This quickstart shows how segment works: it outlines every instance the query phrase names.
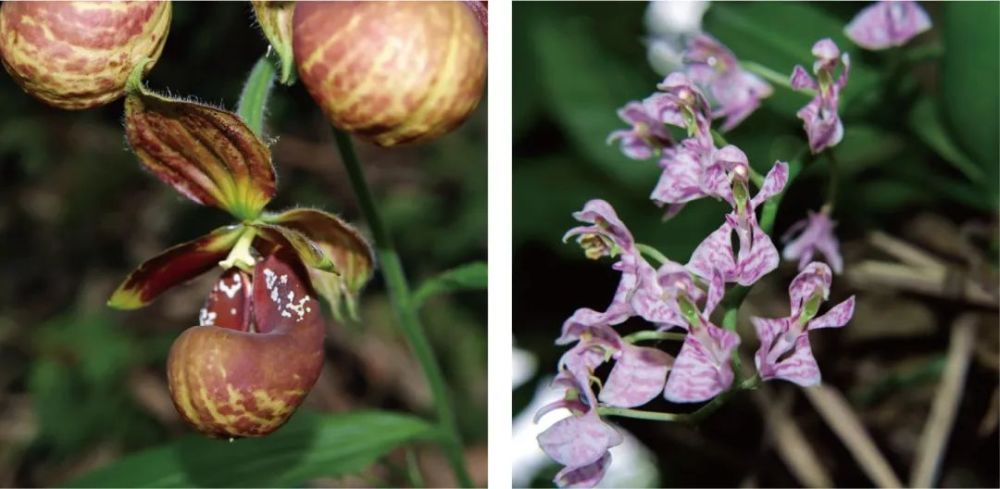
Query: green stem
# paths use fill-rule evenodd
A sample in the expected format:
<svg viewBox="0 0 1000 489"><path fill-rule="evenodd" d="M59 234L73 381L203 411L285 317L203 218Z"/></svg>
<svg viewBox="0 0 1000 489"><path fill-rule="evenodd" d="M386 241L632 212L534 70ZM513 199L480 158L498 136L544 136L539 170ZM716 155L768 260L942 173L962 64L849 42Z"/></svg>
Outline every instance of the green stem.
<svg viewBox="0 0 1000 489"><path fill-rule="evenodd" d="M599 415L604 416L614 416L657 421L680 422L688 422L690 416L686 414L665 413L639 410L635 409L623 408L608 406L599 406L597 410Z"/></svg>
<svg viewBox="0 0 1000 489"><path fill-rule="evenodd" d="M686 334L682 333L675 333L655 331L646 330L633 333L624 337L624 341L634 344L641 341L660 340L671 340L682 341L686 338Z"/></svg>
<svg viewBox="0 0 1000 489"><path fill-rule="evenodd" d="M770 82L783 87L793 92L807 94L810 96L814 95L813 91L806 89L796 89L791 86L790 77L758 63L750 61L743 61L741 64L742 68L759 76Z"/></svg>
<svg viewBox="0 0 1000 489"><path fill-rule="evenodd" d="M261 138L265 111L268 98L275 79L275 71L273 63L267 56L263 56L253 67L244 86L238 105L237 113L257 136Z"/></svg>
<svg viewBox="0 0 1000 489"><path fill-rule="evenodd" d="M667 413L615 407L602 405L597 408L598 414L602 416L614 416L657 421L690 423L695 424L706 418L716 411L738 392L756 389L760 383L758 375L744 381L725 392L717 396L700 408L690 413Z"/></svg>
<svg viewBox="0 0 1000 489"><path fill-rule="evenodd" d="M738 324L738 317L739 305L726 310L722 323L724 329L735 332ZM734 374L736 379L742 379L742 364L738 349L737 347L731 354L731 362ZM742 302L742 297L739 301Z"/></svg>
<svg viewBox="0 0 1000 489"><path fill-rule="evenodd" d="M636 247L640 252L657 261L662 265L671 261L658 250L652 246L640 243L636 243Z"/></svg>
<svg viewBox="0 0 1000 489"><path fill-rule="evenodd" d="M831 215L834 209L837 195L839 175L838 163L833 148L827 150L827 155L829 163L829 178L826 201L823 207L823 212L827 212L827 215Z"/></svg>
<svg viewBox="0 0 1000 489"><path fill-rule="evenodd" d="M442 372L413 305L410 289L398 254L395 249L390 235L384 225L364 176L363 170L356 154L349 134L333 127L335 140L362 212L369 225L381 266L381 270L397 320L423 370L432 394L439 424L444 440L443 447L452 468L461 486L468 487L472 486L463 458L461 441Z"/></svg>
<svg viewBox="0 0 1000 489"><path fill-rule="evenodd" d="M725 137L715 129L710 129L714 144L719 147L723 147L729 144Z"/></svg>

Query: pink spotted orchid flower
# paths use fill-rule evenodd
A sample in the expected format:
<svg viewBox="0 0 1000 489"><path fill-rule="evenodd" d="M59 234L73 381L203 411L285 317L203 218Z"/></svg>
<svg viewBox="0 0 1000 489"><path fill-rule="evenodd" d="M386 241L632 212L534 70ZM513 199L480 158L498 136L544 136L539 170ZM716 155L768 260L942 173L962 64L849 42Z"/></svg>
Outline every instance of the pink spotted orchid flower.
<svg viewBox="0 0 1000 489"><path fill-rule="evenodd" d="M836 222L831 220L828 211L824 210L818 213L810 211L808 217L793 224L782 237L782 241L787 243L783 251L783 257L787 260L798 260L798 267L801 272L813 259L817 252L823 255L826 261L831 267L834 273L841 274L843 267L843 260L839 250L839 242L834 232Z"/></svg>
<svg viewBox="0 0 1000 489"><path fill-rule="evenodd" d="M796 65L790 79L792 87L798 90L808 90L815 94L814 98L797 113L797 117L803 120L811 152L816 154L839 143L843 136L843 125L839 117L838 110L840 92L846 84L851 60L846 52L842 56L839 49L833 41L827 38L819 41L812 47L812 54L818 58L813 67L813 71L816 76L816 80L809 76L801 65ZM838 78L834 80L834 71L841 62L843 67Z"/></svg>
<svg viewBox="0 0 1000 489"><path fill-rule="evenodd" d="M821 304L828 298L833 273L826 264L814 261L795 277L789 287L791 314L787 317L774 319L755 317L751 318L761 344L755 356L755 362L762 380L781 379L803 386L818 385L821 380L821 374L811 349L808 331L823 328L844 326L853 316L855 301L854 295L830 309L824 314L816 316Z"/></svg>
<svg viewBox="0 0 1000 489"><path fill-rule="evenodd" d="M636 160L645 160L660 154L661 150L673 144L672 138L662 122L649 112L646 105L640 102L632 101L617 111L620 119L629 125L628 129L616 130L609 135L606 143L610 144L616 141L620 141L620 149L627 157Z"/></svg>
<svg viewBox="0 0 1000 489"><path fill-rule="evenodd" d="M732 51L711 36L701 33L691 38L684 56L686 71L691 80L703 88L713 105L712 118L726 118L721 128L725 132L735 127L760 106L760 100L773 94L773 88L759 77L743 69Z"/></svg>
<svg viewBox="0 0 1000 489"><path fill-rule="evenodd" d="M700 300L704 294L694 285L690 272L681 265L669 261L656 270L639 252L631 233L608 202L596 198L586 203L581 211L574 213L574 218L589 225L573 227L565 235L563 241L575 237L589 258L596 259L607 256L619 259L612 267L622 274L611 304L605 312L600 313L603 323L615 325L633 316L638 316L663 328L683 327L685 323L676 303L677 286L686 287L694 300ZM568 337L564 326L563 342Z"/></svg>
<svg viewBox="0 0 1000 489"><path fill-rule="evenodd" d="M866 49L873 50L880 50L904 45L915 36L930 29L931 21L926 12L914 1L880 1L861 10L845 29L845 34L856 44Z"/></svg>
<svg viewBox="0 0 1000 489"><path fill-rule="evenodd" d="M725 222L695 249L685 268L708 280L716 270L722 273L724 280L746 286L753 284L763 276L776 268L779 262L777 250L768 235L759 227L755 210L764 202L781 192L788 180L788 165L783 162L776 162L765 178L761 188L753 198L748 198L748 164L745 154L734 147L727 158L731 169L727 174L732 182L732 188L719 187L719 191L733 207L733 211L726 215ZM739 251L733 250L732 235L735 231L738 238Z"/></svg>
<svg viewBox="0 0 1000 489"><path fill-rule="evenodd" d="M731 354L740 342L739 336L735 333L716 326L709 321L709 316L721 300L724 293L724 281L721 272L716 270L712 276L704 309L700 313L691 301L683 297L680 299L685 317L689 320L688 334L674 363L664 389L664 397L669 401L679 403L689 403L706 401L727 390L731 384L734 376L730 363Z"/></svg>
<svg viewBox="0 0 1000 489"><path fill-rule="evenodd" d="M601 314L588 310L582 310L573 315L581 320L571 328L568 336L574 336L578 343L560 358L559 373L552 384L565 389L564 397L541 408L535 415L536 422L547 413L560 408L568 409L572 415L557 422L540 434L537 439L540 447L554 460L564 466L553 481L561 487L593 487L602 477L610 461L610 448L622 443L623 437L616 429L602 421L597 412L597 400L591 388L591 380L594 370L608 358L609 351L621 350L622 342L615 331L602 322Z"/></svg>

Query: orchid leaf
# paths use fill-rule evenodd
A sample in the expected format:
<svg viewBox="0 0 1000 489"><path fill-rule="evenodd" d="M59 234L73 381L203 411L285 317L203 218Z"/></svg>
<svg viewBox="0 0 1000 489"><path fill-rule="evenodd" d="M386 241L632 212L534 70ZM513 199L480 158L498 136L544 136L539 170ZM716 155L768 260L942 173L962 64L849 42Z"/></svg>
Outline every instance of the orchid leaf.
<svg viewBox="0 0 1000 489"><path fill-rule="evenodd" d="M301 411L284 427L268 437L242 439L231 441L211 439L200 435L189 435L173 442L132 454L69 483L69 487L302 487L305 482L322 477L335 477L358 473L398 446L417 441L436 440L436 430L426 422L413 416L383 411L359 411L345 414L321 414Z"/></svg>
<svg viewBox="0 0 1000 489"><path fill-rule="evenodd" d="M444 272L424 282L413 295L414 307L420 307L430 296L464 290L475 290L486 289L487 285L488 270L486 262L472 262Z"/></svg>
<svg viewBox="0 0 1000 489"><path fill-rule="evenodd" d="M241 219L255 218L275 193L276 180L269 149L237 114L198 103L166 98L146 90L135 75L130 81L125 106L126 135L130 145L145 166L159 178L195 202L221 208ZM141 62L136 71L141 73Z"/></svg>
<svg viewBox="0 0 1000 489"><path fill-rule="evenodd" d="M298 231L318 246L332 261L339 275L314 268L309 269L310 279L316 291L328 301L337 319L342 320L345 315L353 319L357 319L357 298L361 290L371 277L374 269L374 256L371 248L363 236L355 229L337 216L319 210L302 208L290 210L277 214L267 214L263 218L267 223L279 225L283 228Z"/></svg>
<svg viewBox="0 0 1000 489"><path fill-rule="evenodd" d="M188 242L173 247L143 263L117 288L108 301L108 306L122 310L134 309L146 306L167 289L191 279L215 267L219 261L224 259L230 250L238 242L243 226L228 226L214 230L209 234Z"/></svg>
<svg viewBox="0 0 1000 489"><path fill-rule="evenodd" d="M251 2L258 23L272 47L280 59L280 82L285 85L291 85L295 82L294 59L292 37L292 23L295 1L267 1L255 0Z"/></svg>

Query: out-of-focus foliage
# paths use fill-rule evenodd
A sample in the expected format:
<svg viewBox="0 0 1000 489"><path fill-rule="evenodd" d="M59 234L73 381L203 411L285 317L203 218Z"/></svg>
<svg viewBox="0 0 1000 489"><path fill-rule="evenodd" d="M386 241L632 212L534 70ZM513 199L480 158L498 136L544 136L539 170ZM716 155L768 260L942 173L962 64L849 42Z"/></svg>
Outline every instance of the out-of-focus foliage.
<svg viewBox="0 0 1000 489"><path fill-rule="evenodd" d="M220 450L219 441L196 435L189 435L166 445L131 455L107 468L99 470L71 483L70 487L266 487L293 486L317 477L350 474L368 465L401 443L432 438L436 429L425 421L411 416L384 412L358 412L336 416L322 416L307 412L297 415L294 420L272 436L243 441Z"/></svg>
<svg viewBox="0 0 1000 489"><path fill-rule="evenodd" d="M865 52L845 37L842 29L863 5L849 2L713 2L703 19L703 29L727 45L740 58L788 75L796 64L812 67L811 45L830 36L851 58L850 79L840 101L846 135L836 149L841 186L835 214L849 267L874 254L865 239L876 230L911 239L951 236L940 241L959 248L959 230L983 229L975 250L987 258L974 267L954 253L943 259L962 262L953 273L990 278L997 268L997 61L999 56L997 4L925 3L936 26L904 48ZM611 131L625 126L614 112L628 101L647 97L661 79L647 64L643 20L646 3L515 3L513 36L514 208L514 336L517 346L537 356L539 368L533 379L514 390L513 413L518 416L533 398L540 381L553 374L562 349L552 344L563 321L578 307L606 308L619 278L608 261L590 262L575 243L561 244L560 237L575 223L570 215L592 197L610 201L639 242L655 246L673 260L685 263L696 245L721 223L726 206L710 199L695 201L668 223L648 197L660 174L655 161L632 161L604 142ZM849 392L898 473L905 475L939 375L951 319L965 305L938 298L886 290L859 296L859 312L842 335L817 340L814 346L824 368L824 380ZM684 426L614 419L658 454L661 484L687 486L756 484L786 486L799 484L768 444L751 395L735 399L695 430ZM977 436L976 427L987 411L997 376L989 352L970 372L961 412L970 418L956 425L942 473L944 483L996 486L997 430ZM724 137L745 151L756 170L767 170L778 159L789 161L805 147L805 133L795 114L810 98L777 85L758 111ZM773 385L796 400L796 418L840 485L870 485L838 440L790 386ZM775 237L823 203L828 181L828 158L810 159L787 192L777 216ZM785 264L753 291L744 310L776 316L788 307L781 299L795 268ZM996 340L996 310L986 309L981 332ZM922 223L947 222L947 232L927 232ZM536 475L536 484L549 485L555 466ZM841 276L835 281L845 295L855 284ZM676 406L652 404L651 410L676 410ZM740 333L750 343L754 333L748 328ZM989 456L963 457L979 449ZM911 415L892 417L906 408Z"/></svg>
<svg viewBox="0 0 1000 489"><path fill-rule="evenodd" d="M5 73L0 74L0 315L0 486L48 486L66 483L132 452L168 445L191 431L178 418L168 395L164 367L169 346L182 330L197 323L197 312L216 277L213 273L169 293L147 308L131 312L113 312L104 306L110 292L138 263L170 245L189 240L229 221L224 212L191 204L145 171L125 145L121 100L96 110L69 112L52 109L26 96ZM429 144L388 151L360 144L359 151L414 287L444 270L486 259L486 103L455 133ZM360 323L329 324L324 371L304 406L334 424L338 413L375 409L431 415L430 396L418 365L395 325L380 277L362 293ZM268 47L247 3L175 3L172 28L161 59L146 80L148 86L234 110L246 76ZM303 87L276 87L272 94L264 128L278 174L278 192L270 209L310 206L334 212L366 230L324 118ZM426 300L422 312L451 389L474 478L485 482L486 394L486 295L476 291L437 295ZM275 484L299 484L322 474L321 485L410 485L404 452L398 448L372 465L375 456L342 459L338 463L351 461L349 472L327 460L313 459L332 468L326 472L297 472L303 479L274 479ZM410 443L429 485L453 485L443 456L432 443ZM256 461L244 458L229 465L249 469ZM198 442L225 452L226 441ZM300 424L288 426L292 441Z"/></svg>

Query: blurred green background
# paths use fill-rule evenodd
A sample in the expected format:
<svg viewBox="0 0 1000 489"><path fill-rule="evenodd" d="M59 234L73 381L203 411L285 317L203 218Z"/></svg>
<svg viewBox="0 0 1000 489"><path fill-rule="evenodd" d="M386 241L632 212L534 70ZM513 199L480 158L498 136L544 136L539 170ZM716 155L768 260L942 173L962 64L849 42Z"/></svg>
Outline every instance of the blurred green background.
<svg viewBox="0 0 1000 489"><path fill-rule="evenodd" d="M864 3L716 2L707 10L701 27L731 48L738 57L789 75L795 64L812 67L811 45L828 36L852 57L850 78L840 100L846 134L836 149L842 179L835 217L846 261L846 275L835 278L831 302L858 293L858 311L849 327L811 338L826 381L844 392L897 473L905 479L938 382L954 316L970 310L978 319L977 346L943 464L942 485L997 487L997 288L998 114L999 15L996 3L926 3L935 27L900 50L863 52L843 35L843 28ZM655 161L632 161L604 142L611 131L625 126L614 112L628 101L647 97L663 77L653 71L646 59L644 16L648 3L518 3L514 5L513 39L514 141L513 197L515 382L513 416L525 420L565 349L553 344L562 323L577 307L606 308L619 278L609 261L589 262L575 243L561 244L560 238L575 222L570 215L592 197L609 200L639 241L652 245L684 264L697 244L723 221L724 205L707 198L695 202L668 223L648 197L660 174ZM683 486L802 485L779 456L752 395L731 402L698 428L614 419L648 449L627 484ZM775 85L773 97L725 138L745 151L756 169L764 173L776 159L789 160L805 146L805 134L795 114L809 97ZM863 263L894 260L871 243L877 230L935 257L959 285L966 280L985 290L990 300L978 305L956 297L949 285L917 293L909 282L890 287L861 273ZM872 483L794 385L769 383L775 398L787 399L795 419L839 486L868 486ZM775 237L824 203L828 160L820 157L807 165L788 190L777 216ZM742 310L741 331L749 355L754 344L747 314L778 315L787 308L786 284L796 274L794 265L785 263L756 287ZM514 467L515 480L546 487L557 469L533 444L539 429L526 421L525 433L514 432L519 448L543 457ZM661 400L650 409L677 410Z"/></svg>
<svg viewBox="0 0 1000 489"><path fill-rule="evenodd" d="M452 485L450 472L427 427L413 417L333 417L329 414L375 409L430 416L432 401L419 367L397 329L378 273L362 296L361 324L330 324L324 373L291 424L263 443L236 441L233 451L191 435L170 404L164 368L167 351L179 332L196 323L198 309L216 277L211 274L171 291L148 308L129 313L110 310L103 305L111 292L137 264L171 245L197 237L230 219L223 212L191 203L144 171L125 145L121 101L90 111L70 112L52 109L24 94L5 73L0 78L0 306L0 486L49 486L69 483L128 454L160 447L123 471L132 479L98 478L92 484L303 485L400 486L414 484L412 467L420 467L427 485ZM359 143L359 152L413 285L442 271L486 257L486 100L459 130L433 143L388 151ZM150 88L234 109L246 74L268 46L256 28L249 3L181 3L174 3L172 27L161 58L146 80ZM333 143L331 130L301 85L274 89L266 125L279 178L279 192L269 209L312 205L337 213L367 232ZM486 483L486 297L482 292L462 292L432 297L421 313L451 389L473 479Z"/></svg>

